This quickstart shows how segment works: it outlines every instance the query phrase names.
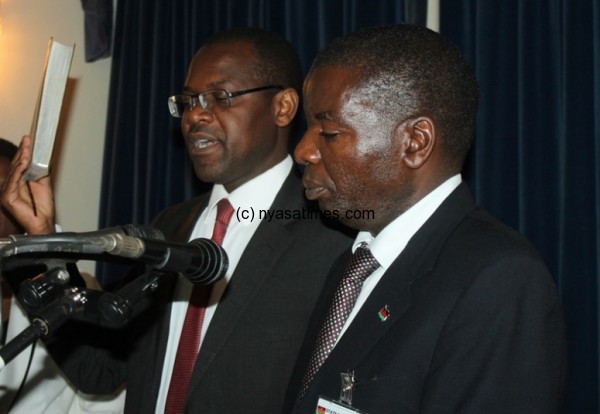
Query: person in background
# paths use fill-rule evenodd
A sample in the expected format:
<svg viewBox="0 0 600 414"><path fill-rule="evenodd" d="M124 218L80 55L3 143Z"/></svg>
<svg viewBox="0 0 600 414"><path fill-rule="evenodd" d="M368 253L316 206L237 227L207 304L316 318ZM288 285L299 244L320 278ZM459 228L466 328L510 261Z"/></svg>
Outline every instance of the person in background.
<svg viewBox="0 0 600 414"><path fill-rule="evenodd" d="M0 137L0 188L4 185L4 181L8 175L11 163L17 152L18 148L15 144ZM12 292L9 283L0 275L0 280L2 291L2 334L1 338L2 344L6 344L6 335L12 300ZM9 216L0 207L0 238L5 238L13 234L23 234L23 228Z"/></svg>
<svg viewBox="0 0 600 414"><path fill-rule="evenodd" d="M215 184L210 192L167 209L156 218L154 225L164 233L167 240L183 242L198 238L211 238L225 249L229 259L229 269L225 277L212 287L194 287L184 278L170 278L157 289L152 307L121 330L101 329L68 322L47 343L52 355L75 385L87 393L104 394L127 383L125 413L156 413L251 414L280 413L286 386L313 307L333 258L342 252L351 241L346 234L326 225L316 205L307 204L300 177L288 152L289 140L298 110L302 77L300 61L292 45L279 35L261 29L239 28L216 34L202 45L193 58L181 93L167 99L171 115L181 119L181 126L188 152L198 179ZM53 219L39 214L51 199L43 187L32 189L38 210L38 217L34 217L22 176L31 144L28 137L22 142L23 156L15 161L1 202L12 212L20 212L19 222L35 227L38 232L52 231Z"/></svg>
<svg viewBox="0 0 600 414"><path fill-rule="evenodd" d="M343 254L329 275L314 311L290 384L283 413L352 412L375 414L398 413L512 413L560 413L565 390L566 356L565 324L555 284L540 256L522 236L476 206L460 174L473 139L478 101L478 86L473 71L452 42L427 28L405 24L365 28L334 41L319 52L304 83L304 98L308 127L295 152L296 161L305 166L303 179L308 199L317 200L322 210L338 210L345 224L359 231L352 248ZM369 211L373 214L346 216L346 211Z"/></svg>
<svg viewBox="0 0 600 414"><path fill-rule="evenodd" d="M34 345L26 349L6 365L0 372L0 413L25 414L35 413L58 414L96 413L101 412L106 414L122 412L124 392L101 399L94 396L87 396L78 392L66 378L50 357L42 341L37 341ZM31 323L25 310L13 294L13 290L7 280L0 274L2 298L2 342L3 346L28 327ZM18 146L0 137L0 189L9 173L11 163L17 154ZM5 238L11 235L23 234L24 228L10 215L0 208L0 238ZM48 184L50 179L46 177L41 179Z"/></svg>

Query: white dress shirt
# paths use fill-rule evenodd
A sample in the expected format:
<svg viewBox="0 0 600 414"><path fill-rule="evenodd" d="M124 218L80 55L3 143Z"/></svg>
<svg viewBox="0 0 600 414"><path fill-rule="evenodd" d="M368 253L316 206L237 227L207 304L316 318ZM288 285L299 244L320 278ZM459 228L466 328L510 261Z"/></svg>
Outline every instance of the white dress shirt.
<svg viewBox="0 0 600 414"><path fill-rule="evenodd" d="M211 238L216 216L216 203L223 198L228 198L235 211L227 229L222 245L226 252L229 260L229 267L225 277L214 285L210 296L209 305L206 309L202 327L201 341L205 336L220 299L246 247L260 223L259 212L269 209L293 166L293 162L289 154L283 161L236 189L232 193L228 193L223 186L218 184L214 185L207 207L200 216L196 223L190 239L201 238ZM163 413L181 331L187 310L192 284L186 279L181 276L176 289L171 315L169 336L161 380L161 384L155 413Z"/></svg>
<svg viewBox="0 0 600 414"><path fill-rule="evenodd" d="M354 252L358 245L363 242L368 243L370 250L381 266L371 274L365 281L355 304L339 336L338 341L344 333L381 278L395 260L402 252L413 236L431 216L448 196L463 182L459 173L447 180L410 208L391 222L374 238L370 232L362 231L358 233L352 248Z"/></svg>

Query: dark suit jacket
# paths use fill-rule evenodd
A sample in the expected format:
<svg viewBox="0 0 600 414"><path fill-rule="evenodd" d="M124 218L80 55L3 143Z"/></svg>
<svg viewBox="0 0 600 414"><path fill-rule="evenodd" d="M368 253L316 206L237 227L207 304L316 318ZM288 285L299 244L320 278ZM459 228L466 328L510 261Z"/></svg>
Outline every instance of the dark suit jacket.
<svg viewBox="0 0 600 414"><path fill-rule="evenodd" d="M207 414L246 413L278 413L281 409L286 388L310 315L332 262L352 241L348 236L326 227L320 219L300 219L291 216L306 209L302 186L297 175L292 172L275 198L273 209L289 213L290 217L261 223L242 256L214 315L193 372L187 398L186 412ZM66 373L85 393L105 393L127 380L126 413L153 413L158 394L169 329L170 303L176 282L174 278L159 289L155 304L120 332L102 332L108 345L100 350L96 341L90 346L65 347L65 334L61 335L62 358L55 343L52 350ZM168 209L157 218L155 225L163 231L167 240L186 241L196 220L206 206L209 196L205 195ZM114 347L119 342L122 348Z"/></svg>
<svg viewBox="0 0 600 414"><path fill-rule="evenodd" d="M283 413L314 413L318 396L323 395L336 400L340 398L340 374L353 369L355 378L352 406L370 414L449 413L558 413L563 399L566 360L565 329L562 313L551 276L533 248L516 232L504 226L474 204L464 184L453 192L415 235L384 275L319 371L300 404L292 408L320 326L332 300L333 294L351 252L346 252L332 270L316 307L290 383ZM386 304L390 315L384 322L377 315Z"/></svg>

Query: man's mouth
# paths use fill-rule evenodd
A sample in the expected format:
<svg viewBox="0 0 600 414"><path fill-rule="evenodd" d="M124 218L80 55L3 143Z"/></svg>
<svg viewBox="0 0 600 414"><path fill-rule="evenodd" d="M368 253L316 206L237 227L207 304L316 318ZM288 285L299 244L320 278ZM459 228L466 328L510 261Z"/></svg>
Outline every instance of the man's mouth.
<svg viewBox="0 0 600 414"><path fill-rule="evenodd" d="M305 189L305 193L306 197L310 200L315 200L320 198L324 196L328 192L327 188L317 181L314 180L305 176L303 182Z"/></svg>
<svg viewBox="0 0 600 414"><path fill-rule="evenodd" d="M306 187L305 192L307 199L312 200L316 200L322 197L327 191L324 187Z"/></svg>
<svg viewBox="0 0 600 414"><path fill-rule="evenodd" d="M220 144L219 140L209 137L202 136L204 137L200 137L188 139L188 146L191 154L199 154L216 147Z"/></svg>
<svg viewBox="0 0 600 414"><path fill-rule="evenodd" d="M195 149L203 149L211 146L216 144L217 142L213 140L207 139L199 139L194 142L193 147Z"/></svg>

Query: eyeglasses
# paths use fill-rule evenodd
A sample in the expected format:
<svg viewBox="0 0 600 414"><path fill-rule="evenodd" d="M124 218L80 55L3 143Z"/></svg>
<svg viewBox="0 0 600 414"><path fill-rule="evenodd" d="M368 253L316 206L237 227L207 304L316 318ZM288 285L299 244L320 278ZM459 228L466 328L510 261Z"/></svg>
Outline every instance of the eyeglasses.
<svg viewBox="0 0 600 414"><path fill-rule="evenodd" d="M270 89L277 89L281 90L285 88L280 85L268 85L255 88L231 92L224 89L216 89L207 91L194 95L175 95L168 98L168 105L170 113L173 117L181 118L185 112L194 109L197 105L205 110L210 111L215 107L226 109L230 107L231 102L231 98L247 94Z"/></svg>

